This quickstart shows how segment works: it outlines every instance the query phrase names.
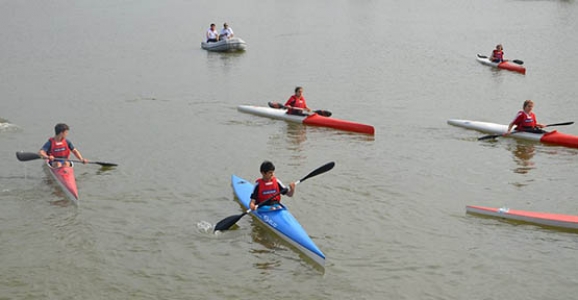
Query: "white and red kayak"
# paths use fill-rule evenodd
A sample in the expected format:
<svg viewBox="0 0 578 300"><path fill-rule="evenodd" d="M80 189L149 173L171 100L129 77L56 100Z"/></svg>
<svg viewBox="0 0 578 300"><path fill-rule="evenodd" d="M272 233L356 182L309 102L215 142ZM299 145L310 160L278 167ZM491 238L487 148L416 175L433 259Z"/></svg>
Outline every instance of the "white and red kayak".
<svg viewBox="0 0 578 300"><path fill-rule="evenodd" d="M339 119L323 116L317 113L314 113L302 115L295 115L287 114L286 109L281 109L261 106L241 105L237 109L242 112L275 119L279 119L295 123L300 123L313 126L327 127L347 131L374 135L375 131L373 126Z"/></svg>
<svg viewBox="0 0 578 300"><path fill-rule="evenodd" d="M477 61L483 64L501 69L504 69L517 72L523 74L527 73L526 72L526 68L523 66L521 61L517 60L498 62L494 62L489 59L489 57L483 55L477 54Z"/></svg>
<svg viewBox="0 0 578 300"><path fill-rule="evenodd" d="M70 167L65 166L57 168L55 168L50 165L48 160L46 160L44 166L47 171L58 185L64 193L68 199L76 205L78 205L79 196L74 173L73 165L72 161Z"/></svg>
<svg viewBox="0 0 578 300"><path fill-rule="evenodd" d="M520 132L514 131L506 137L509 137L524 140L540 142L547 144L562 146L573 148L578 148L578 136L561 133L556 130L552 130L554 131L543 133ZM508 125L485 122L465 120L455 119L451 119L446 122L451 125L469 129L471 129L486 133L500 135L500 136L507 132Z"/></svg>
<svg viewBox="0 0 578 300"><path fill-rule="evenodd" d="M519 221L535 224L568 229L578 229L578 216L570 215L547 213L526 211L509 209L510 208L495 208L479 206L466 206L466 212L468 213L501 218Z"/></svg>

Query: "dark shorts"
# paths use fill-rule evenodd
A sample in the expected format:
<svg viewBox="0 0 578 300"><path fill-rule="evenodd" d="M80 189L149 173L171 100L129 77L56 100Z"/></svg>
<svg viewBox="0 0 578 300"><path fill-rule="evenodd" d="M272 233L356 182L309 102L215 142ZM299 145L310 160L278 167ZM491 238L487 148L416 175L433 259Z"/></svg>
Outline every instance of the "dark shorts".
<svg viewBox="0 0 578 300"><path fill-rule="evenodd" d="M207 43L213 42L217 42L217 39L209 39L208 38Z"/></svg>

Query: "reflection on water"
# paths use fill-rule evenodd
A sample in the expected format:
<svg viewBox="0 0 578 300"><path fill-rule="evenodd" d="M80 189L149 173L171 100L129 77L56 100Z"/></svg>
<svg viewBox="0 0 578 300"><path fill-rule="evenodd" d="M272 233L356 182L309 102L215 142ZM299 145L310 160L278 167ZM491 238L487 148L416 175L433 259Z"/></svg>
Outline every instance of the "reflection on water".
<svg viewBox="0 0 578 300"><path fill-rule="evenodd" d="M307 139L306 133L307 129L307 126L301 124L291 123L287 123L287 140L289 144L288 148L297 152L301 152L303 149L303 144Z"/></svg>
<svg viewBox="0 0 578 300"><path fill-rule="evenodd" d="M519 166L513 169L514 172L520 174L526 174L531 170L535 168L532 160L535 154L535 145L532 143L525 143L519 141L511 145L509 150L511 150L513 154L513 158L516 163Z"/></svg>
<svg viewBox="0 0 578 300"><path fill-rule="evenodd" d="M260 257L260 261L255 264L255 268L263 270L268 270L273 269L280 266L281 262L278 256L268 254L273 254L280 249L279 240L273 233L262 226L255 224L252 227L251 236L253 241L260 244L250 250L254 254Z"/></svg>

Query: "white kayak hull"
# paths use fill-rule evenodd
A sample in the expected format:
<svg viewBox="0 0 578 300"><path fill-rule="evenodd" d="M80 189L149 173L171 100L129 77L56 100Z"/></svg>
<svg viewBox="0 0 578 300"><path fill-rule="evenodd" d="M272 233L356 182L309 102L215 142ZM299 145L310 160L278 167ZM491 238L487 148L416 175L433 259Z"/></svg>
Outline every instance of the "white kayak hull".
<svg viewBox="0 0 578 300"><path fill-rule="evenodd" d="M303 124L312 126L325 127L352 132L362 133L372 135L376 134L373 126L369 125L320 115L316 113L312 113L307 115L297 115L287 114L287 110L268 107L245 105L238 106L238 110L242 112L269 118L284 120L290 122Z"/></svg>
<svg viewBox="0 0 578 300"><path fill-rule="evenodd" d="M507 132L508 125L486 122L475 121L467 120L451 119L446 122L451 125L468 129L471 129L490 134L499 134L501 135ZM510 134L509 137L515 138L523 140L533 141L537 141L539 142L544 134L537 133L521 132L515 132L515 134Z"/></svg>

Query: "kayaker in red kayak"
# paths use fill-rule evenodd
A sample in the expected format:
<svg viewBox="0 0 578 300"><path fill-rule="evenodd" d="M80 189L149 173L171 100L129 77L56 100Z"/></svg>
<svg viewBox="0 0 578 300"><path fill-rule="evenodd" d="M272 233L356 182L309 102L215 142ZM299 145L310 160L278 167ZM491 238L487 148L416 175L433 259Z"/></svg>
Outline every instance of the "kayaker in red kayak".
<svg viewBox="0 0 578 300"><path fill-rule="evenodd" d="M311 113L311 109L307 106L306 101L302 94L303 94L303 88L299 86L295 88L295 94L291 96L285 104L286 107L288 107L287 114L289 114L302 115L304 110Z"/></svg>
<svg viewBox="0 0 578 300"><path fill-rule="evenodd" d="M271 161L265 161L260 165L260 170L262 177L256 180L256 184L252 194L251 193L250 209L253 210L257 209L257 205L273 197L271 202L267 204L272 209L277 209L281 200L281 195L285 195L292 197L295 191L295 183L291 182L288 188L283 185L283 183L274 176L275 167Z"/></svg>
<svg viewBox="0 0 578 300"><path fill-rule="evenodd" d="M504 61L503 54L504 56L503 49L503 48L501 44L499 44L495 47L497 48L493 50L491 55L490 57L490 61L497 63L502 62Z"/></svg>
<svg viewBox="0 0 578 300"><path fill-rule="evenodd" d="M535 115L532 111L534 104L533 100L526 100L523 104L523 110L519 111L513 121L509 124L507 132L504 135L510 134L513 127L516 126L516 131L521 131L537 133L542 133L546 132L540 128L545 127L545 125L538 123Z"/></svg>
<svg viewBox="0 0 578 300"><path fill-rule="evenodd" d="M89 161L83 158L79 150L75 148L71 141L67 139L68 131L69 133L69 126L63 123L60 123L55 126L55 136L50 138L38 152L41 157L49 160L52 166L56 168L63 166L70 166L70 162L68 160L71 152L81 161L85 164Z"/></svg>

